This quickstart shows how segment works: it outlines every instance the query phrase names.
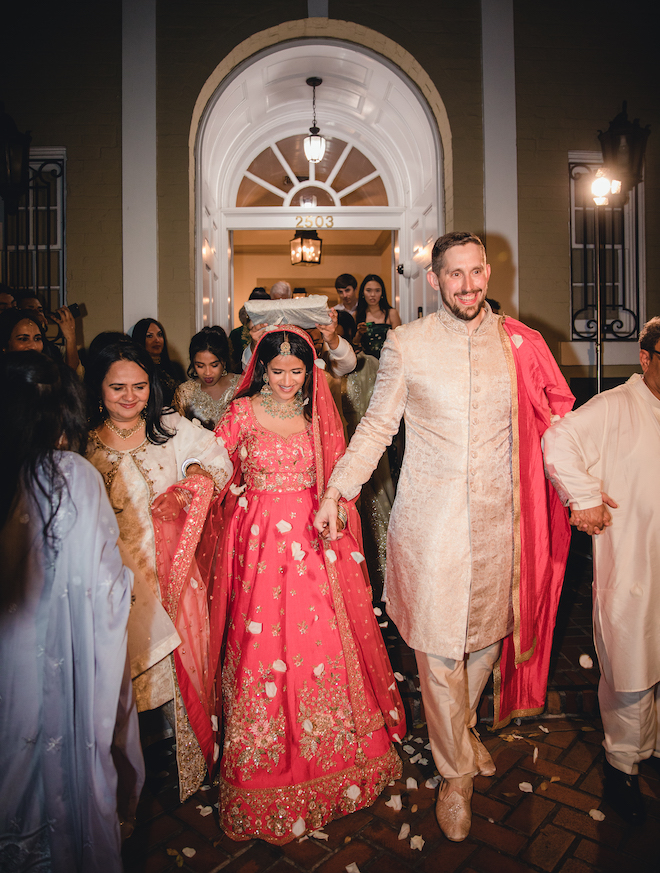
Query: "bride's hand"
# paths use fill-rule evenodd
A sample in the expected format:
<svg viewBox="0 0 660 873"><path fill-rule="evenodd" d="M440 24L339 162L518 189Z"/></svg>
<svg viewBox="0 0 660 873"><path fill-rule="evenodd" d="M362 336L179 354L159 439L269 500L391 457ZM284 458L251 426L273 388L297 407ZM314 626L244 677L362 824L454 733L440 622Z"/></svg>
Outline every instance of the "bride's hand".
<svg viewBox="0 0 660 873"><path fill-rule="evenodd" d="M182 505L177 495L177 491L169 491L157 496L152 505L151 509L153 518L162 521L171 521L176 519L181 511Z"/></svg>
<svg viewBox="0 0 660 873"><path fill-rule="evenodd" d="M315 518L314 525L323 538L331 541L335 541L343 535L337 531L337 527L338 507L337 498L327 495L323 499ZM337 489L331 489L333 492Z"/></svg>

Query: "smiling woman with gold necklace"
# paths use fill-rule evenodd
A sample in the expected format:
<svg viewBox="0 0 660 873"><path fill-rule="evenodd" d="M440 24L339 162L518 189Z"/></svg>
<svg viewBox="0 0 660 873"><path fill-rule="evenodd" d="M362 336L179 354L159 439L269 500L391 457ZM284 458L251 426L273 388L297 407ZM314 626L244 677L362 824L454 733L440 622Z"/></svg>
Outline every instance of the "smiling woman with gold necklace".
<svg viewBox="0 0 660 873"><path fill-rule="evenodd" d="M171 651L181 649L175 628L160 604L169 579L159 578L159 563L163 558L154 522L173 522L194 493L199 474L212 477L218 489L226 483L231 468L224 448L216 442L213 433L169 410L162 411L162 396L151 359L145 350L130 341L120 341L107 346L90 362L87 372L92 426L86 458L101 472L120 528L120 546L126 564L136 573L135 595L129 623L129 646L134 693L140 714L159 710L176 731L181 799L198 789L207 768L189 721L177 678ZM158 730L147 726L148 716L141 716L143 730L154 733ZM201 584L195 593L205 601L206 595ZM202 627L200 637L209 632ZM158 720L152 714L151 725Z"/></svg>

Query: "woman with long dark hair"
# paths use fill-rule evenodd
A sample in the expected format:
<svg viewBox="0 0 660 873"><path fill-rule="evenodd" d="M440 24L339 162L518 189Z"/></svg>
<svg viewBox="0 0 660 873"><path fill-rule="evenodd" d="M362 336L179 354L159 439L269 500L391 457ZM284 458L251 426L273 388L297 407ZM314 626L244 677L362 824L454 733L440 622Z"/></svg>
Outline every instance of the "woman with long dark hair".
<svg viewBox="0 0 660 873"><path fill-rule="evenodd" d="M181 587L166 559L184 533L172 526L190 502L188 516L203 524L214 489L223 487L231 470L225 449L217 443L212 433L171 410L162 410L162 395L151 358L142 347L125 340L105 346L93 357L87 372L91 426L87 457L103 476L110 501L117 515L123 559L136 572L135 599L129 624L129 643L134 692L144 731L163 736L174 729L177 739L180 795L182 800L197 790L207 770L210 735L198 736L190 723L197 706L206 700L204 688L197 687L197 678L204 674L208 644L208 621L205 585ZM193 555L192 533L186 528L187 543ZM183 609L178 608L186 596L194 599Z"/></svg>
<svg viewBox="0 0 660 873"><path fill-rule="evenodd" d="M163 325L154 319L146 318L138 321L132 330L132 338L135 342L146 350L153 362L156 374L161 386L164 407L171 407L175 391L178 385L184 381L183 369L179 363L170 359L166 334Z"/></svg>
<svg viewBox="0 0 660 873"><path fill-rule="evenodd" d="M192 337L189 348L189 357L190 363L187 373L189 379L176 388L173 404L175 409L182 415L191 420L196 419L206 428L213 430L231 401L242 376L229 372L229 343L224 330L218 326L204 328Z"/></svg>
<svg viewBox="0 0 660 873"><path fill-rule="evenodd" d="M33 350L6 353L0 360L0 406L4 412L0 437L0 661L0 869L121 873L120 821L134 814L144 774L127 662L127 623L131 599L131 575L123 566L117 546L118 526L98 474L80 455L86 444L86 419L81 387L72 371Z"/></svg>
<svg viewBox="0 0 660 873"><path fill-rule="evenodd" d="M373 802L388 782L400 773L400 761L390 741L405 735L404 711L373 610L362 550L359 519L352 503L341 503L346 526L342 539L327 551L311 525L328 476L345 447L342 425L309 336L295 326L266 332L256 347L236 398L215 430L234 462L234 478L225 501L223 538L212 601L211 622L211 669L220 664L224 733L219 806L222 827L233 840L259 838L281 845Z"/></svg>
<svg viewBox="0 0 660 873"><path fill-rule="evenodd" d="M390 305L382 278L375 274L367 274L360 285L356 315L357 328L356 345L360 343L365 353L379 358L381 350L387 336L388 330L397 327L402 323L398 311Z"/></svg>

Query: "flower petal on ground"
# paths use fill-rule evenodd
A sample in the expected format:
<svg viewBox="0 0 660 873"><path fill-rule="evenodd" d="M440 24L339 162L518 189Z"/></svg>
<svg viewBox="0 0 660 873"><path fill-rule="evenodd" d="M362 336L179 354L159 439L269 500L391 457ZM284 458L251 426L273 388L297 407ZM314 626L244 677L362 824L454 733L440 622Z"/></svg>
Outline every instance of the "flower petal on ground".
<svg viewBox="0 0 660 873"><path fill-rule="evenodd" d="M402 799L400 794L393 795L392 794L390 798L385 805L395 811L400 811L402 808Z"/></svg>
<svg viewBox="0 0 660 873"><path fill-rule="evenodd" d="M410 846L412 850L418 849L416 850L422 851L425 841L421 835L416 835L411 838L410 842Z"/></svg>
<svg viewBox="0 0 660 873"><path fill-rule="evenodd" d="M415 790L419 787L418 786L417 780L412 777L408 777L406 781L406 789L409 790Z"/></svg>
<svg viewBox="0 0 660 873"><path fill-rule="evenodd" d="M594 808L589 811L589 814L591 818L597 821L602 821L606 818L603 812L599 810Z"/></svg>
<svg viewBox="0 0 660 873"><path fill-rule="evenodd" d="M580 666L586 669L592 669L594 665L591 657L587 654L582 654L579 658L579 662Z"/></svg>
<svg viewBox="0 0 660 873"><path fill-rule="evenodd" d="M527 793L533 793L533 786L528 782L521 782L520 784L519 782L519 787L520 791Z"/></svg>
<svg viewBox="0 0 660 873"><path fill-rule="evenodd" d="M404 822L401 826L400 831L398 835L398 840L402 840L407 838L410 832L410 824Z"/></svg>

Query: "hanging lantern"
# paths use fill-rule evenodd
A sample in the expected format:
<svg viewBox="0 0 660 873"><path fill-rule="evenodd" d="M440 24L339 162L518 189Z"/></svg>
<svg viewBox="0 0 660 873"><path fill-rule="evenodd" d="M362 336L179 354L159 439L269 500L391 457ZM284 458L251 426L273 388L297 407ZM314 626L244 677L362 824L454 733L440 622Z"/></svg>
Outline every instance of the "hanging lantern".
<svg viewBox="0 0 660 873"><path fill-rule="evenodd" d="M316 112L315 91L316 87L322 83L322 79L317 77L311 77L306 80L307 84L313 88L313 124L310 130L310 135L304 138L304 150L307 160L313 163L318 163L322 160L325 153L326 145L326 141L324 137L320 135L320 131L316 123Z"/></svg>
<svg viewBox="0 0 660 873"><path fill-rule="evenodd" d="M315 230L297 230L294 239L290 240L291 262L292 265L305 264L320 264L321 260L322 241Z"/></svg>

